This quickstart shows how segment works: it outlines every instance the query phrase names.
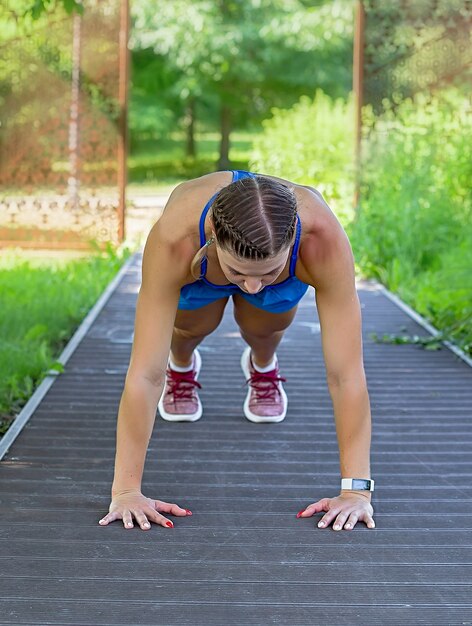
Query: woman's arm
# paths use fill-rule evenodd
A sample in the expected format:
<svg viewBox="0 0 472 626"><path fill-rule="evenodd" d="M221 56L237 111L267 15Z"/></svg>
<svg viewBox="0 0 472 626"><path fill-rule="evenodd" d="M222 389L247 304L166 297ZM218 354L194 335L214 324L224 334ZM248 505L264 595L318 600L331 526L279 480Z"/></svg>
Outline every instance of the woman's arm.
<svg viewBox="0 0 472 626"><path fill-rule="evenodd" d="M156 508L179 515L187 515L186 509L146 498L141 493L141 484L146 454L154 423L158 403L164 387L167 363L180 290L188 275L189 262L180 245L166 235L171 231L168 219L157 223L150 232L144 251L142 269L142 282L137 301L132 352L118 413L115 466L110 513L100 522L105 524L116 519L122 519L125 526L132 527L133 516L143 528L148 528L148 519L166 526L170 522L157 512Z"/></svg>
<svg viewBox="0 0 472 626"><path fill-rule="evenodd" d="M363 363L360 307L355 287L353 272L346 266L346 271L339 274L327 286L319 287L316 292L316 300L321 329L322 343L328 386L333 405L339 451L341 478L370 478L370 459L371 419L369 399ZM370 499L370 492L361 492L361 495Z"/></svg>
<svg viewBox="0 0 472 626"><path fill-rule="evenodd" d="M316 237L309 238L303 250L303 265L316 291L316 301L320 322L323 352L328 386L333 406L339 450L340 478L370 478L371 413L363 363L361 321L361 312L355 284L354 264L350 245L347 237L339 224L334 219L329 226ZM343 527L346 521L351 529L359 519L365 521L369 527L373 527L372 508L370 504L371 492L341 491L337 498L325 499L308 507L304 512L306 517L322 510L326 513L321 521L326 528L335 519L334 528Z"/></svg>
<svg viewBox="0 0 472 626"><path fill-rule="evenodd" d="M118 412L117 435L117 446L115 464L115 474L112 489L112 495L130 489L140 490L146 452L153 427L158 402L163 390L165 379L165 373L179 294L179 290L168 277L153 277L149 267L153 263L146 263L146 250L143 262L143 281L138 297L136 309L134 339L130 363ZM162 268L166 267L168 263L163 263Z"/></svg>

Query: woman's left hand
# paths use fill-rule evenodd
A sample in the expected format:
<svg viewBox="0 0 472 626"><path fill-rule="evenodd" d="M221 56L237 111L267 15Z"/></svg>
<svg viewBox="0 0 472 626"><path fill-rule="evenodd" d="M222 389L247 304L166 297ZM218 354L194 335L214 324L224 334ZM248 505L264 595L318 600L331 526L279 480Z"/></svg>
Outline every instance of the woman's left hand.
<svg viewBox="0 0 472 626"><path fill-rule="evenodd" d="M310 505L297 514L297 518L304 517L310 517L319 512L323 511L327 512L318 523L318 527L323 528L328 528L330 524L334 519L333 530L352 530L357 522L361 521L365 522L368 528L375 528L375 523L373 517L373 508L368 497L354 493L349 494L343 493L335 498L324 498Z"/></svg>

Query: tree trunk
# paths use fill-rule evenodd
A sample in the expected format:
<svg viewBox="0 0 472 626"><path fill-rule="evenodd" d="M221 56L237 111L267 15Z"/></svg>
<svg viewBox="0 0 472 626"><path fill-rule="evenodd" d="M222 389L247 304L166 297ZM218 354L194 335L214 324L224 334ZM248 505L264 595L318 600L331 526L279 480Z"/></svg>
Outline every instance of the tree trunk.
<svg viewBox="0 0 472 626"><path fill-rule="evenodd" d="M230 144L231 120L231 109L226 103L222 103L220 114L220 130L221 134L220 153L218 164L218 170L225 170L230 168L229 154Z"/></svg>
<svg viewBox="0 0 472 626"><path fill-rule="evenodd" d="M186 137L186 151L185 153L187 157L196 157L196 151L195 136L196 100L192 95L189 99L187 106L184 123L185 123Z"/></svg>

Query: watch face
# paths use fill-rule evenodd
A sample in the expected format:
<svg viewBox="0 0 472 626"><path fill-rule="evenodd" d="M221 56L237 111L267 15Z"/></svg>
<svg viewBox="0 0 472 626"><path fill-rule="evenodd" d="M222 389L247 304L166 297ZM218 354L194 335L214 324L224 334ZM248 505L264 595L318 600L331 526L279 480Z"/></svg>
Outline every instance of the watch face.
<svg viewBox="0 0 472 626"><path fill-rule="evenodd" d="M352 482L352 489L355 490L369 490L370 488L370 482L369 480L361 479L353 479Z"/></svg>

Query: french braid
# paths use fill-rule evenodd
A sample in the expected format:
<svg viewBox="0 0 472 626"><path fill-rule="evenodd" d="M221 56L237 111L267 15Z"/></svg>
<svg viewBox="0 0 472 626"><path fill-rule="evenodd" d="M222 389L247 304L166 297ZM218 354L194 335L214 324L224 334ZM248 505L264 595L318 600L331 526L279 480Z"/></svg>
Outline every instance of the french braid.
<svg viewBox="0 0 472 626"><path fill-rule="evenodd" d="M262 260L277 254L291 244L296 224L297 210L296 197L292 189L283 184L258 174L255 178L248 177L235 182L222 189L214 201L211 210L218 245L243 259Z"/></svg>

